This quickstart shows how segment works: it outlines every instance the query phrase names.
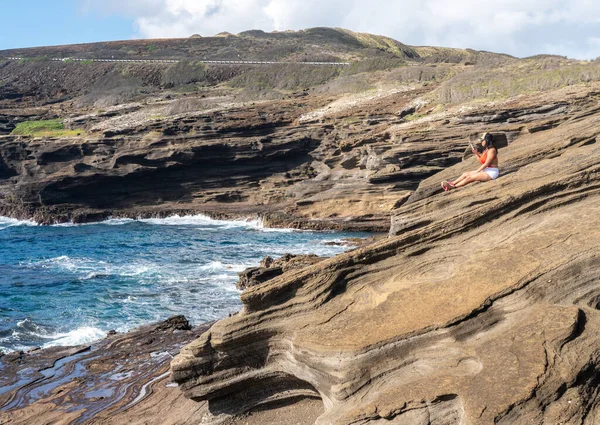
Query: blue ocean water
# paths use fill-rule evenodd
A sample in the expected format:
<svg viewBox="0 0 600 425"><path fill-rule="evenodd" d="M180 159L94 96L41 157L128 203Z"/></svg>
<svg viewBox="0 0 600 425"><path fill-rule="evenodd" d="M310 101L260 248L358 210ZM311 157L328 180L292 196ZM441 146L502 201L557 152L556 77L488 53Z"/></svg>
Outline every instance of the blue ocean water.
<svg viewBox="0 0 600 425"><path fill-rule="evenodd" d="M24 350L34 346L71 345L85 343L102 338L112 329L123 332L144 324L160 321L177 314L184 314L194 325L220 318L240 308L239 292L235 287L238 272L255 265L267 254L274 257L289 253L313 253L324 256L335 255L348 248L324 244L346 237L366 236L368 234L317 232L265 229L256 221L218 221L201 216L141 220L115 219L96 224L76 225L37 226L33 223L0 217L0 351Z"/></svg>

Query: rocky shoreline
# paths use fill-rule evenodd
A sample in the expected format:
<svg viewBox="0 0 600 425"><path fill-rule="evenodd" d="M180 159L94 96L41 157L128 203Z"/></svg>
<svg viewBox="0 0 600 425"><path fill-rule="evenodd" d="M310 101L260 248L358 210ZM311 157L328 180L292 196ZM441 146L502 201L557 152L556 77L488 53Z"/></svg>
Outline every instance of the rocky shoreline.
<svg viewBox="0 0 600 425"><path fill-rule="evenodd" d="M182 347L194 341L209 329L212 323L192 327L184 316L174 316L163 322L143 326L124 333L109 331L104 339L91 344L70 347L58 346L5 353L0 353L0 424L29 424L41 421L56 424L157 424L197 424L211 415L208 403L196 403L185 398L176 384L170 380L170 362L180 351ZM320 400L300 398L270 403L268 409L253 409L224 417L221 423L228 425L312 424L323 411ZM288 271L302 268L326 259L312 255L286 255L277 259L265 258L258 267L250 268L239 274L238 288L245 289ZM338 243L357 247L372 243L374 238L351 238Z"/></svg>
<svg viewBox="0 0 600 425"><path fill-rule="evenodd" d="M216 220L241 221L256 221L266 228L290 229L316 231L341 231L379 233L387 233L389 229L389 220L378 219L372 220L367 217L357 217L353 219L324 219L312 220L279 212L271 212L263 208L253 208L245 209L235 205L232 212L227 212L227 206L216 205L213 210L206 207L195 209L161 207L149 209L115 210L91 211L87 210L48 211L42 208L32 212L19 208L5 207L0 207L0 216L21 220L30 220L40 225L70 224L83 224L96 223L111 219L162 219L177 216L181 217L200 215Z"/></svg>
<svg viewBox="0 0 600 425"><path fill-rule="evenodd" d="M192 328L183 316L177 316L157 324L149 325L121 334L109 333L105 339L92 344L74 347L54 347L0 355L0 424L27 425L42 423L63 424L105 424L186 425L199 424L208 413L208 404L194 402L185 398L176 384L171 381L169 371L170 362L183 346L197 338L211 326L206 324ZM311 424L322 411L321 402L316 400L297 400L291 405L287 403L272 405L269 411L258 410L227 419L226 425ZM291 413L294 421L288 423Z"/></svg>
<svg viewBox="0 0 600 425"><path fill-rule="evenodd" d="M155 406L165 402L186 404L176 387L169 385L168 373L170 361L179 351L181 347L196 338L208 328L208 324L192 328L184 316L177 316L155 325L150 325L122 334L110 333L105 339L89 345L74 347L57 347L5 354L0 359L0 424L11 424L54 423L125 423L137 410ZM189 413L191 418L196 409L192 409Z"/></svg>

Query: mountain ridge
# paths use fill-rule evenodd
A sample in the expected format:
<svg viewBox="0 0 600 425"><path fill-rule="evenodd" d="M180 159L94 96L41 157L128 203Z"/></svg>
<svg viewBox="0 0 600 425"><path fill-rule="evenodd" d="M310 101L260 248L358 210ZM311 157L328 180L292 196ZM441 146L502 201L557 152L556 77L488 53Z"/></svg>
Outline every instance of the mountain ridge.
<svg viewBox="0 0 600 425"><path fill-rule="evenodd" d="M317 27L304 30L267 33L259 30L245 31L235 35L204 37L143 39L137 40L124 40L39 47L17 48L0 50L0 57L42 57L47 56L76 57L83 54L96 54L100 51L107 57L123 58L133 55L149 57L180 58L195 58L204 51L198 50L202 44L208 44L212 47L221 47L228 44L234 45L233 49L238 49L236 43L242 43L241 47L248 48L251 44L242 42L255 41L260 54L260 48L265 50L270 47L263 42L279 42L289 49L294 49L290 44L311 43L311 48L338 48L341 54L358 50L356 59L389 54L402 59L421 59L442 53L466 56L476 50L420 46L418 47L409 46L386 36L355 32L350 30L339 28ZM222 60L237 57L239 52L223 52ZM250 56L242 59L247 60L257 59ZM123 51L123 47L129 47L130 51ZM89 52L81 51L81 48L88 48ZM212 58L215 53L207 53ZM169 52L171 56L164 55ZM161 53L162 48L166 51Z"/></svg>

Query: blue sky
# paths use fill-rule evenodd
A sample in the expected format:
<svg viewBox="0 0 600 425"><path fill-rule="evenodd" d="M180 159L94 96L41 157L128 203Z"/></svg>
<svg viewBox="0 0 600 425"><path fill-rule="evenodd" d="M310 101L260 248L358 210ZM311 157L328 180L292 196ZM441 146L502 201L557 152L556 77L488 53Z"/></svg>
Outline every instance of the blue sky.
<svg viewBox="0 0 600 425"><path fill-rule="evenodd" d="M225 31L235 33L251 29L274 30L296 30L319 26L340 27L362 32L385 35L409 45L428 45L485 50L522 57L538 54L556 54L579 59L594 59L600 57L600 0L240 0L2 0L2 20L0 28L0 50L9 48L142 38L188 37L193 34L209 36Z"/></svg>
<svg viewBox="0 0 600 425"><path fill-rule="evenodd" d="M78 0L0 0L0 9L2 13L2 21L0 25L0 50L21 47L28 47L129 39L134 35L134 20L131 16L120 15L99 10L87 10L82 6L82 2Z"/></svg>

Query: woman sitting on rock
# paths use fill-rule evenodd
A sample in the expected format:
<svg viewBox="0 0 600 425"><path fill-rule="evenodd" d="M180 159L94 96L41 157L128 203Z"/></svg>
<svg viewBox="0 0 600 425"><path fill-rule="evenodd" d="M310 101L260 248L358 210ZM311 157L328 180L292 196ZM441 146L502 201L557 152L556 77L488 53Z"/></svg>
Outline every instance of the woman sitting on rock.
<svg viewBox="0 0 600 425"><path fill-rule="evenodd" d="M454 182L450 181L442 181L442 188L446 191L456 188L462 187L474 182L480 181L482 182L496 179L499 175L498 164L497 150L494 146L493 137L490 133L486 133L479 139L484 150L480 155L476 149L472 149L473 154L477 157L479 161L482 165L475 171L469 171L464 173L457 179Z"/></svg>

